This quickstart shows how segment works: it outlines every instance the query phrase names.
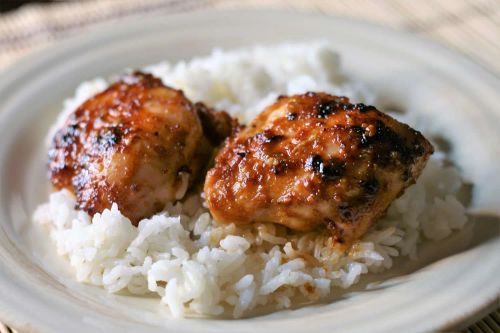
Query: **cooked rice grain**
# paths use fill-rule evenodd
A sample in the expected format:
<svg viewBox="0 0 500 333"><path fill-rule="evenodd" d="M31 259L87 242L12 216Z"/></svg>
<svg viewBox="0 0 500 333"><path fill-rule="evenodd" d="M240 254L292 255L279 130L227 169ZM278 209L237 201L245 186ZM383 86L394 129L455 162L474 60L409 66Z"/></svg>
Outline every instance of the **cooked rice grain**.
<svg viewBox="0 0 500 333"><path fill-rule="evenodd" d="M50 194L49 202L40 206L34 214L34 221L46 225L59 254L67 258L78 281L102 287L112 293L125 289L134 294L157 294L175 317L191 313L219 316L228 311L236 318L259 306L270 305L278 309L291 307L296 300L317 300L330 294L333 288L348 288L357 282L362 274L390 269L394 256L418 257L418 243L427 240L438 240L463 227L467 220L464 206L455 198L463 183L457 169L443 164L444 157L437 154L429 162L418 182L393 203L383 219L345 253L331 247L327 233L309 232L292 232L279 225L259 224L244 227L217 224L203 205L202 194L195 194L175 204L169 204L163 212L140 222L137 228L115 206L91 217L84 212L75 210L75 197L65 190ZM338 57L325 42L305 44L294 44L226 52L218 50L208 57L172 65L166 62L145 69L160 77L165 83L184 90L190 99L205 101L210 105L227 110L246 123L278 95L317 90L348 96L357 101L371 102L374 98L360 85L344 80L338 66ZM85 99L106 87L105 81L98 79L82 84L73 99L67 101L62 114L66 115Z"/></svg>

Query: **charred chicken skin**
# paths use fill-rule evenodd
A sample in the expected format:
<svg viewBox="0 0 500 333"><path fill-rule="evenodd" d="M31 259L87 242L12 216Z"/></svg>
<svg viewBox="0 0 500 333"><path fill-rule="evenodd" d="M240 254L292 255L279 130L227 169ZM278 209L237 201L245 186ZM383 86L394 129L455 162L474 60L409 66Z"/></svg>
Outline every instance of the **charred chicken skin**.
<svg viewBox="0 0 500 333"><path fill-rule="evenodd" d="M273 104L265 109L253 122L229 139L216 157L215 167L208 172L204 187L207 204L214 218L221 222L243 224L258 222L269 222L284 225L295 230L306 231L326 227L338 244L348 244L362 236L375 221L383 215L392 201L402 194L406 187L415 182L433 151L431 144L417 131L370 106L349 103L348 98L333 96L323 93L309 93L288 97L281 97Z"/></svg>
<svg viewBox="0 0 500 333"><path fill-rule="evenodd" d="M214 147L231 132L232 120L226 113L212 111L201 104L192 104L180 91L164 86L160 80L150 75L137 72L113 84L103 92L89 99L70 115L61 129L56 133L49 151L49 176L56 189L67 189L75 193L78 207L92 215L112 206L116 202L121 212L131 220L133 224L162 210L166 203L180 199L184 196L186 190L208 167L207 163ZM210 130L209 137L203 130Z"/></svg>

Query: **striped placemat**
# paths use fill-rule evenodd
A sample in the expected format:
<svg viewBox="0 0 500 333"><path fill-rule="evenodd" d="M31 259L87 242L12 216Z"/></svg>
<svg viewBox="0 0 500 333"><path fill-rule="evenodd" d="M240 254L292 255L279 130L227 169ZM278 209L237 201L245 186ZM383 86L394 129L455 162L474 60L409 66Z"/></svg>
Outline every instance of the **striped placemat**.
<svg viewBox="0 0 500 333"><path fill-rule="evenodd" d="M228 9L241 8L282 8L352 17L388 26L411 33L426 36L461 52L496 75L500 75L500 0L425 0L421 1L391 0L368 1L364 0L142 0L87 0L79 1L56 2L49 5L29 5L0 16L0 71L27 54L59 40L89 28L93 24L105 21L119 20L126 17L161 15L206 8ZM482 332L493 333L500 332L500 309L468 328L466 332ZM0 333L17 332L0 323Z"/></svg>
<svg viewBox="0 0 500 333"><path fill-rule="evenodd" d="M500 332L500 309L497 310L481 320L467 328L464 332L469 333L496 333Z"/></svg>
<svg viewBox="0 0 500 333"><path fill-rule="evenodd" d="M500 0L427 0L423 1L391 0L368 1L363 0L188 0L88 0L82 1L56 2L50 5L29 5L0 17L0 69L7 66L26 54L67 36L83 30L96 23L104 21L117 20L124 17L132 17L180 12L203 8L283 8L324 13L358 18L392 27L412 33L427 36L463 53L496 74L500 74Z"/></svg>

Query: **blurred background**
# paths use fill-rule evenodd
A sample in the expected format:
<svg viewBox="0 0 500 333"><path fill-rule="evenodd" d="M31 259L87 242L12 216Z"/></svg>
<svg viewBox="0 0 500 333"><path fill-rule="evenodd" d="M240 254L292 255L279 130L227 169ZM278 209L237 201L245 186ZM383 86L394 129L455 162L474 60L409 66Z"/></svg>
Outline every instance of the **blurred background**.
<svg viewBox="0 0 500 333"><path fill-rule="evenodd" d="M0 0L0 76L2 70L14 64L24 56L70 36L84 31L95 24L106 21L117 21L125 18L163 15L198 10L216 9L221 10L248 8L293 10L347 17L371 22L432 39L463 54L496 75L500 75L500 0L367 0L79 0ZM500 332L500 313L497 311L469 328L467 332ZM11 332L0 323L0 333Z"/></svg>
<svg viewBox="0 0 500 333"><path fill-rule="evenodd" d="M0 0L0 69L5 68L27 54L103 21L118 20L129 17L156 15L206 9L255 8L281 8L292 10L315 12L340 16L346 16L377 23L418 35L424 35L464 54L495 74L500 74L500 0L421 0L417 1L403 0L83 0L79 1L45 0Z"/></svg>

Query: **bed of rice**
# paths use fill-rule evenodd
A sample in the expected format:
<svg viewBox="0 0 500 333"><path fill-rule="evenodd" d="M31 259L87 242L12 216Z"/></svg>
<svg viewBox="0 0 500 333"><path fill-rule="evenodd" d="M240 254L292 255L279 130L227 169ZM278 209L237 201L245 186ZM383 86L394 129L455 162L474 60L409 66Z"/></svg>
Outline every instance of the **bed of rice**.
<svg viewBox="0 0 500 333"><path fill-rule="evenodd" d="M203 205L202 193L191 194L181 202L167 206L163 212L140 222L136 229L116 206L92 217L84 212L75 210L75 197L67 191L52 192L48 202L40 206L34 214L34 222L44 224L60 255L66 257L73 268L78 281L102 287L112 293L125 290L133 294L157 294L175 317L193 313L217 316L229 313L239 318L258 306L268 305L277 309L290 307L299 300L314 301L329 295L334 288L348 288L357 282L362 274L390 269L395 256L416 257L418 244L427 240L440 240L450 235L453 230L461 229L467 221L464 206L456 199L463 182L457 169L444 163L444 155L437 153L432 157L419 180L391 205L386 216L346 253L331 247L328 235L315 232L295 233L277 225L261 224L245 227L217 224ZM161 78L165 84L182 89L189 98L226 110L244 122L248 121L279 95L317 91L349 96L354 101L371 103L374 99L365 88L342 77L337 56L328 43L289 44L226 52L216 49L210 56L173 64L164 62L144 69ZM58 124L85 99L106 88L107 82L102 78L80 84L74 97L65 102Z"/></svg>

